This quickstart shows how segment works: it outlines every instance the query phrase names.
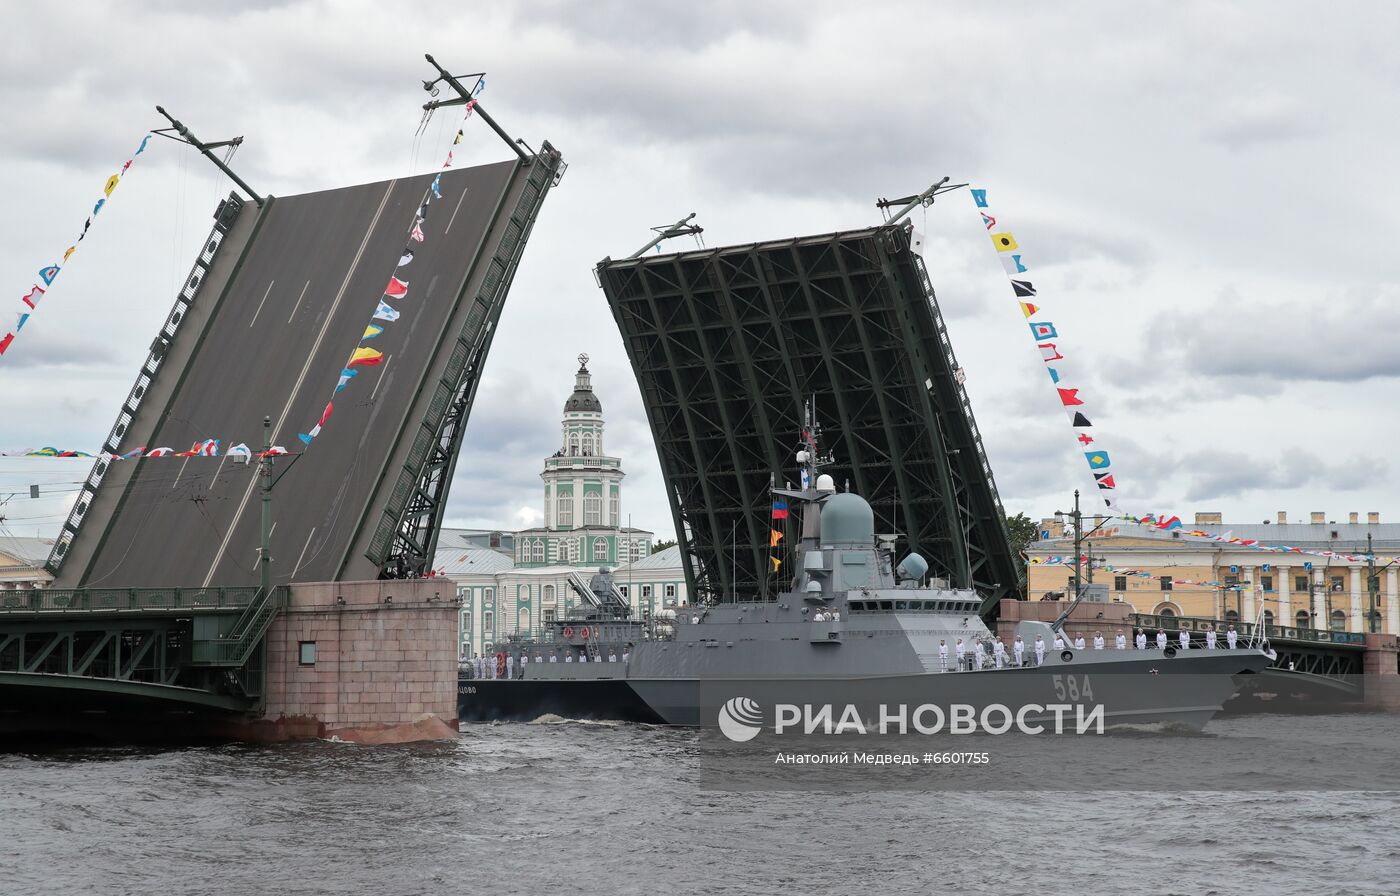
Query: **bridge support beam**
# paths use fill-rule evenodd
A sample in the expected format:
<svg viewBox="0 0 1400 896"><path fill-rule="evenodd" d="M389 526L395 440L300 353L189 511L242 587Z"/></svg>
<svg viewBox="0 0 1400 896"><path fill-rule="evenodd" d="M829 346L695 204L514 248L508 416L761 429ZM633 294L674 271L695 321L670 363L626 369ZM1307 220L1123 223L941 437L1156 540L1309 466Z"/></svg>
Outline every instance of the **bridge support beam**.
<svg viewBox="0 0 1400 896"><path fill-rule="evenodd" d="M1397 636L1393 633L1366 634L1366 650L1363 660L1363 684L1364 702L1370 707L1395 712L1400 710L1400 670L1397 666L1400 656L1397 650Z"/></svg>

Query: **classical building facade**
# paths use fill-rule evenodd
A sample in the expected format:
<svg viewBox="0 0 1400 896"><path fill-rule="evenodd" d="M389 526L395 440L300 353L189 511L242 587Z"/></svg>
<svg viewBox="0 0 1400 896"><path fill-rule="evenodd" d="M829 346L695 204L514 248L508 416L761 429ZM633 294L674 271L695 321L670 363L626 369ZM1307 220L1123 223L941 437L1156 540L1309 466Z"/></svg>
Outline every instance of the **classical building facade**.
<svg viewBox="0 0 1400 896"><path fill-rule="evenodd" d="M1308 522L1290 522L1282 511L1273 523L1225 524L1219 513L1197 513L1194 522L1174 531L1085 517L1085 533L1104 523L1080 548L1084 579L1107 586L1110 600L1130 602L1135 612L1264 622L1289 627L1331 629L1336 631L1400 633L1400 564L1389 560L1400 555L1400 524L1382 524L1378 513L1369 513L1364 524L1354 512L1345 524L1327 520L1325 513L1313 512ZM1074 544L1063 518L1042 520L1039 540L1028 548L1028 596L1065 595L1073 575ZM1238 543L1212 541L1183 534L1190 529L1263 545L1292 547L1307 553L1269 553ZM1376 561L1368 563L1368 535Z"/></svg>
<svg viewBox="0 0 1400 896"><path fill-rule="evenodd" d="M639 618L687 603L685 580L678 547L652 553L654 532L626 526L622 503L623 459L605 452L603 405L593 389L587 355L580 355L573 391L564 403L559 450L543 461L544 525L524 530L442 529L433 568L451 582L460 603L458 642L462 653L469 656L512 634L533 635L552 620L568 617L580 600L568 583L576 575L587 581L600 567L608 567Z"/></svg>
<svg viewBox="0 0 1400 896"><path fill-rule="evenodd" d="M47 587L53 576L43 567L54 545L54 539L28 537L0 536L0 590L27 590Z"/></svg>
<svg viewBox="0 0 1400 896"><path fill-rule="evenodd" d="M580 355L573 392L565 402L561 427L561 448L544 461L544 525L513 533L514 562L518 568L537 568L557 565L586 567L615 566L639 560L649 555L654 533L625 526L621 502L623 472L621 458L605 454L603 409L592 387L587 355Z"/></svg>
<svg viewBox="0 0 1400 896"><path fill-rule="evenodd" d="M536 636L549 622L570 617L581 600L569 585L570 576L590 577L592 571L570 566L517 567L509 556L487 548L448 546L440 548L437 560L443 576L451 582L460 603L458 639L462 655L469 656L483 651L496 641L513 635ZM686 605L687 595L679 548L674 545L612 571L616 583L631 604L636 618L646 619L663 610Z"/></svg>

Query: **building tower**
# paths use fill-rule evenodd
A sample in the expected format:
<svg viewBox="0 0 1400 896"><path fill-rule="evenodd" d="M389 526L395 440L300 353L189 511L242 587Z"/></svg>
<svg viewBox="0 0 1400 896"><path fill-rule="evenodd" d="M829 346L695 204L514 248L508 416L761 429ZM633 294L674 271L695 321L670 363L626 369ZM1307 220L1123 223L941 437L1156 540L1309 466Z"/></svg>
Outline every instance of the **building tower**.
<svg viewBox="0 0 1400 896"><path fill-rule="evenodd" d="M544 483L544 524L540 528L523 531L516 536L516 566L573 565L586 567L615 566L646 555L650 550L651 533L627 528L621 514L621 483L624 476L620 458L604 453L604 421L601 402L593 390L587 355L581 353L573 391L564 404L560 449L546 460L541 477Z"/></svg>

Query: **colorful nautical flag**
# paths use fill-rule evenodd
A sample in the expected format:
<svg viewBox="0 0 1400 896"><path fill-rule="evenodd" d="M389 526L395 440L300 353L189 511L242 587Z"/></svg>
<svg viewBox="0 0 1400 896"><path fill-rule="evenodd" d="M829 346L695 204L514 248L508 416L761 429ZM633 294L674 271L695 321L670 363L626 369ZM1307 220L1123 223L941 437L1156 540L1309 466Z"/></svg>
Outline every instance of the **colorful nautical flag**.
<svg viewBox="0 0 1400 896"><path fill-rule="evenodd" d="M44 289L34 284L29 293L21 297L21 301L31 309L35 309L39 301L45 293Z"/></svg>
<svg viewBox="0 0 1400 896"><path fill-rule="evenodd" d="M392 276L384 291L384 295L393 298L401 298L406 295L408 288L408 282Z"/></svg>
<svg viewBox="0 0 1400 896"><path fill-rule="evenodd" d="M386 302L381 300L378 305L377 309L373 316L374 320L382 320L388 322L393 322L398 320L400 313Z"/></svg>
<svg viewBox="0 0 1400 896"><path fill-rule="evenodd" d="M1077 397L1078 388L1069 388L1061 387L1057 389L1062 404L1066 406L1071 406L1082 405L1083 401Z"/></svg>
<svg viewBox="0 0 1400 896"><path fill-rule="evenodd" d="M1010 252L1019 248L1018 244L1013 235L1008 232L1000 232L991 234L992 241L998 252Z"/></svg>
<svg viewBox="0 0 1400 896"><path fill-rule="evenodd" d="M1038 346L1041 351L1043 360L1046 362L1065 359L1063 355L1059 353L1055 343L1045 343Z"/></svg>
<svg viewBox="0 0 1400 896"><path fill-rule="evenodd" d="M377 325L372 324L367 325L362 336L362 340L372 339L379 335L383 332L384 328Z"/></svg>
<svg viewBox="0 0 1400 896"><path fill-rule="evenodd" d="M769 557L772 564L772 569L775 573L780 567L782 562L779 558L775 557Z"/></svg>
<svg viewBox="0 0 1400 896"><path fill-rule="evenodd" d="M1015 295L1019 297L1033 297L1037 294L1033 284L1029 281L1012 279L1011 281Z"/></svg>
<svg viewBox="0 0 1400 896"><path fill-rule="evenodd" d="M986 196L987 191L984 189L971 189L971 194L977 207L980 208L985 208L988 206Z"/></svg>
<svg viewBox="0 0 1400 896"><path fill-rule="evenodd" d="M1031 322L1029 325L1034 336L1037 340L1054 338L1058 336L1055 326L1050 322Z"/></svg>
<svg viewBox="0 0 1400 896"><path fill-rule="evenodd" d="M45 286L50 286L58 274L60 269L57 265L50 265L40 270L38 275L43 279Z"/></svg>
<svg viewBox="0 0 1400 896"><path fill-rule="evenodd" d="M414 259L414 253L412 249L405 248L398 262L398 266L400 267L408 265Z"/></svg>
<svg viewBox="0 0 1400 896"><path fill-rule="evenodd" d="M107 197L110 197L120 180L120 175L114 174L108 180L104 188L104 192Z"/></svg>
<svg viewBox="0 0 1400 896"><path fill-rule="evenodd" d="M789 513L787 503L783 501L774 501L772 504L772 519L786 519Z"/></svg>
<svg viewBox="0 0 1400 896"><path fill-rule="evenodd" d="M783 538L783 533L779 530L773 528L770 532L770 547L776 547Z"/></svg>
<svg viewBox="0 0 1400 896"><path fill-rule="evenodd" d="M1107 469L1110 465L1110 459L1108 453L1103 451L1090 451L1084 453L1091 469L1096 470Z"/></svg>
<svg viewBox="0 0 1400 896"><path fill-rule="evenodd" d="M1039 310L1039 306L1026 302L1019 303L1025 318L1029 318Z"/></svg>
<svg viewBox="0 0 1400 896"><path fill-rule="evenodd" d="M355 350L346 366L362 365L367 366L376 366L381 363L383 357L382 353L373 349L361 346Z"/></svg>

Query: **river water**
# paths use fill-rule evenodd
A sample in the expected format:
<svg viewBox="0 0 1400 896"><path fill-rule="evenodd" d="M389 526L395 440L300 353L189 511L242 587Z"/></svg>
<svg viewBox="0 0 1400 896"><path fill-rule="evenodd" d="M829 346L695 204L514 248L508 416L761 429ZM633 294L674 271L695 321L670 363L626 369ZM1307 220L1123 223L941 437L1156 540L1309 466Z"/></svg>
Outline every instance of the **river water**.
<svg viewBox="0 0 1400 896"><path fill-rule="evenodd" d="M1174 771L1155 779L1151 755L1163 742L1145 738L1140 789L966 792L716 790L702 735L688 730L554 720L537 724L469 725L453 743L374 748L319 742L263 747L239 745L165 749L90 749L0 754L0 894L316 894L392 896L423 893L587 894L805 894L1052 893L1389 894L1400 892L1400 795L1391 778L1368 790L1289 790L1289 780L1347 761L1348 749L1320 750L1310 768L1265 769L1259 790L1200 791ZM1400 717L1360 715L1322 719L1274 716L1216 720L1208 730L1220 741L1336 731L1400 737ZM1256 760L1232 759L1242 776L1261 774Z"/></svg>

